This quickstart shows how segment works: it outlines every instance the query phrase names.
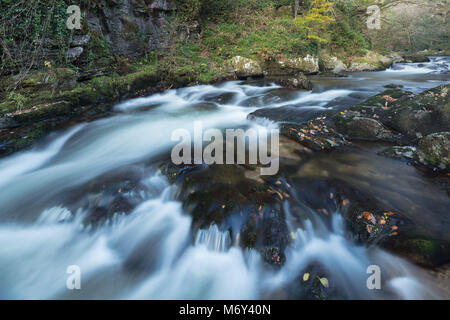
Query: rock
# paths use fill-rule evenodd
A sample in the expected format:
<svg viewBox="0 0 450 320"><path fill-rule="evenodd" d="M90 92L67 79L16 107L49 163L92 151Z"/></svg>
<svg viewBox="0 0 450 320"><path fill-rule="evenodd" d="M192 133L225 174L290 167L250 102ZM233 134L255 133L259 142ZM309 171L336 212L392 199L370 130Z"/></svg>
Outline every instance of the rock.
<svg viewBox="0 0 450 320"><path fill-rule="evenodd" d="M417 160L421 163L425 165L436 167L442 170L449 169L450 167L450 132L441 132L429 135L419 141L417 152Z"/></svg>
<svg viewBox="0 0 450 320"><path fill-rule="evenodd" d="M421 237L415 238L402 237L400 238L391 237L382 243L382 246L391 251L392 251L414 263L429 268L434 268L449 262L450 252L450 242L444 240Z"/></svg>
<svg viewBox="0 0 450 320"><path fill-rule="evenodd" d="M423 137L432 133L448 131L450 124L450 106L448 92L450 85L436 87L420 94L415 94L397 89L388 89L358 105L352 107L341 116L362 116L375 119L380 122L385 126L403 135L403 139L402 143L414 144Z"/></svg>
<svg viewBox="0 0 450 320"><path fill-rule="evenodd" d="M235 56L231 61L231 65L233 68L233 70L238 78L259 77L263 76L263 71L259 63L256 61L252 59L239 56Z"/></svg>
<svg viewBox="0 0 450 320"><path fill-rule="evenodd" d="M330 56L327 54L323 54L320 58L319 62L320 68L322 71L326 72L330 72L338 74L343 71L347 69L346 65L340 60L336 57L332 56Z"/></svg>
<svg viewBox="0 0 450 320"><path fill-rule="evenodd" d="M71 46L73 47L86 46L89 42L91 38L91 36L89 35L76 35L72 37Z"/></svg>
<svg viewBox="0 0 450 320"><path fill-rule="evenodd" d="M394 64L395 63L401 63L405 62L405 60L401 54L396 52L394 52L387 55L386 56L387 58L392 60Z"/></svg>
<svg viewBox="0 0 450 320"><path fill-rule="evenodd" d="M8 117L1 117L0 120L0 129L8 129L17 126L17 123L15 121Z"/></svg>
<svg viewBox="0 0 450 320"><path fill-rule="evenodd" d="M340 132L346 135L351 139L361 140L378 141L391 141L394 139L394 135L392 131L388 129L381 123L375 119L357 116L349 115L345 114L344 116L340 118L336 121L339 132Z"/></svg>
<svg viewBox="0 0 450 320"><path fill-rule="evenodd" d="M367 51L365 57L359 57L355 59L352 59L348 71L356 72L367 71L375 71L384 70L392 65L393 60L389 58L375 52L371 51Z"/></svg>
<svg viewBox="0 0 450 320"><path fill-rule="evenodd" d="M66 53L66 56L68 60L72 62L77 60L82 54L84 51L85 50L81 47L75 47L73 48L69 48Z"/></svg>
<svg viewBox="0 0 450 320"><path fill-rule="evenodd" d="M21 88L43 89L52 90L70 90L74 89L76 85L77 75L76 71L69 68L54 68L54 69L33 73L25 77L21 84Z"/></svg>
<svg viewBox="0 0 450 320"><path fill-rule="evenodd" d="M414 160L416 156L416 147L410 146L394 146L386 149L378 153L378 154L390 157L392 158L403 159L410 161Z"/></svg>
<svg viewBox="0 0 450 320"><path fill-rule="evenodd" d="M173 31L171 26L166 17L177 8L174 0L162 0L144 1L124 0L110 5L110 1L100 0L95 2L87 11L83 13L86 19L90 33L95 34L98 40L108 42L108 48L113 55L120 55L133 59L143 55L149 51L168 47L170 39L169 33Z"/></svg>
<svg viewBox="0 0 450 320"><path fill-rule="evenodd" d="M426 54L422 53L414 53L412 54L407 54L403 55L404 62L411 63L430 62L430 60Z"/></svg>
<svg viewBox="0 0 450 320"><path fill-rule="evenodd" d="M289 233L279 191L273 186L268 183L259 176L257 165L185 165L175 166L169 159L161 166L161 171L173 183L177 184L180 188L180 197L187 212L192 215L194 230L206 228L213 224L217 225L221 230L230 230L233 238L239 235L239 244L244 248L254 248L258 250L270 265L278 265L284 262L284 251L290 240ZM266 255L267 251L274 254Z"/></svg>
<svg viewBox="0 0 450 320"><path fill-rule="evenodd" d="M316 57L308 54L308 55L304 57L292 58L286 58L282 57L278 58L273 61L266 61L265 66L265 73L268 75L275 76L296 75L300 73L307 74L314 74L319 72L319 59Z"/></svg>
<svg viewBox="0 0 450 320"><path fill-rule="evenodd" d="M309 81L307 77L302 74L298 75L299 76L288 78L274 79L274 82L279 85L289 89L297 89L312 90L312 85L311 81Z"/></svg>

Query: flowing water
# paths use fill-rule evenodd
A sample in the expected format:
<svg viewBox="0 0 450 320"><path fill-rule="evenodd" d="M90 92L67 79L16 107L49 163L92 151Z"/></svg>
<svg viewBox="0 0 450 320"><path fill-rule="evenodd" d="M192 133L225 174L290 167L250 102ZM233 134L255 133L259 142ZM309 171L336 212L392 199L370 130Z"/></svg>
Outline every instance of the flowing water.
<svg viewBox="0 0 450 320"><path fill-rule="evenodd" d="M184 211L175 187L158 171L158 164L169 154L172 147L171 135L174 130L182 128L192 131L194 121L201 120L204 128L234 128L250 126L277 126L269 121L252 122L246 119L248 114L260 108L290 107L313 111L335 111L349 106L383 90L383 86L392 83L417 93L448 81L449 58L433 58L432 62L424 64L395 64L389 71L368 73L354 73L345 78L313 78L314 88L312 92L287 90L270 83L232 82L179 89L123 102L114 107L115 116L75 126L64 132L52 134L31 150L0 159L0 299L48 299L109 298L134 299L231 299L287 298L286 292L310 264L320 264L339 292L339 297L356 299L367 298L443 298L424 272L401 259L375 247L367 248L348 239L340 212L332 213L332 227L318 226L307 219L301 228L289 222L289 208L286 208L288 224L294 240L286 250L286 263L278 270L265 267L259 253L253 250L243 250L237 244L236 237L214 225L195 232L191 229L192 217ZM125 214L119 209L95 227L85 225L84 219L92 213L88 204L111 204L119 194L136 205L130 214ZM339 169L350 165L344 154L340 158L318 157L298 175L311 177L327 167L337 173L357 180L363 178ZM367 290L368 265L378 265L383 271L383 291ZM81 290L66 289L67 267L78 265L82 273ZM409 166L410 178L426 187L430 184ZM406 191L401 200L395 199L400 207L413 194ZM399 186L408 189L408 180L398 179ZM107 195L99 191L99 185L113 190ZM366 159L367 164L375 167L394 162L373 163ZM448 197L437 195L438 200L448 206ZM125 188L130 181L140 188ZM374 189L383 198L382 188ZM429 186L431 193L440 193Z"/></svg>

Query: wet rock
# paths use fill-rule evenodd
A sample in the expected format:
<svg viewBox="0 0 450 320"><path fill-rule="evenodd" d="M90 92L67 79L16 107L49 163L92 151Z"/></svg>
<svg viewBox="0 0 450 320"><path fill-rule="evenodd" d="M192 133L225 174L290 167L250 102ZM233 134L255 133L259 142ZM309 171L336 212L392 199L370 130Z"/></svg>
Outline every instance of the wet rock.
<svg viewBox="0 0 450 320"><path fill-rule="evenodd" d="M386 149L378 153L378 154L386 156L393 158L402 159L409 161L413 161L415 159L416 155L416 147L410 146L394 146Z"/></svg>
<svg viewBox="0 0 450 320"><path fill-rule="evenodd" d="M233 70L238 78L245 79L249 77L260 77L263 75L263 71L259 63L255 60L239 56L235 56L231 61L231 65L233 68Z"/></svg>
<svg viewBox="0 0 450 320"><path fill-rule="evenodd" d="M376 141L393 141L395 138L395 134L381 123L375 119L364 117L359 116L352 113L344 113L344 115L337 118L336 124L337 124L338 131L346 135L351 139L361 140Z"/></svg>
<svg viewBox="0 0 450 320"><path fill-rule="evenodd" d="M403 55L404 62L411 63L430 62L430 60L426 53L415 53L411 54L407 54Z"/></svg>
<svg viewBox="0 0 450 320"><path fill-rule="evenodd" d="M402 138L398 137L403 143L414 144L423 137L432 133L448 131L450 124L450 106L448 93L449 85L438 87L424 92L420 94L415 94L397 89L388 89L358 105L354 106L338 115L336 118L337 123L346 118L358 116L373 119L381 123L386 127L401 134Z"/></svg>
<svg viewBox="0 0 450 320"><path fill-rule="evenodd" d="M427 136L419 141L417 152L417 158L419 162L425 165L436 167L442 170L449 169L450 167L450 132L442 132L440 133L435 133Z"/></svg>
<svg viewBox="0 0 450 320"><path fill-rule="evenodd" d="M273 79L275 83L286 88L291 89L297 89L312 90L312 85L311 81L309 81L307 77L302 74L301 74L294 77L287 78ZM269 78L268 80L273 80Z"/></svg>
<svg viewBox="0 0 450 320"><path fill-rule="evenodd" d="M344 136L334 130L332 123L325 117L318 117L309 121L305 125L289 124L280 124L280 133L285 136L290 138L306 147L316 151L331 150L335 149L348 143Z"/></svg>
<svg viewBox="0 0 450 320"><path fill-rule="evenodd" d="M395 63L401 63L405 62L405 60L401 54L396 52L392 52L394 53L387 54L386 57L387 58L392 60L394 64Z"/></svg>
<svg viewBox="0 0 450 320"><path fill-rule="evenodd" d="M336 192L336 200L338 204L338 209L342 214L346 222L349 229L356 240L369 245L378 245L389 251L401 256L416 264L427 267L435 267L447 263L450 259L450 243L445 235L436 234L427 229L427 226L418 225L401 212L396 211L386 207L370 194L366 194L353 188L342 181L330 181Z"/></svg>
<svg viewBox="0 0 450 320"><path fill-rule="evenodd" d="M284 251L289 241L288 231L283 207L281 203L283 198L288 197L278 190L277 185L272 185L264 180L258 173L258 165L184 165L176 166L169 161L162 165L161 170L171 181L180 187L179 199L183 200L183 205L186 211L192 215L194 230L208 227L213 224L218 225L221 230L230 230L232 237L239 240L239 244L245 248L253 248L258 249L269 264L278 265L284 262Z"/></svg>
<svg viewBox="0 0 450 320"><path fill-rule="evenodd" d="M438 239L417 237L418 238L411 238L406 235L405 237L392 237L385 240L382 244L383 247L390 250L416 264L430 268L435 268L449 262L450 260L450 242Z"/></svg>

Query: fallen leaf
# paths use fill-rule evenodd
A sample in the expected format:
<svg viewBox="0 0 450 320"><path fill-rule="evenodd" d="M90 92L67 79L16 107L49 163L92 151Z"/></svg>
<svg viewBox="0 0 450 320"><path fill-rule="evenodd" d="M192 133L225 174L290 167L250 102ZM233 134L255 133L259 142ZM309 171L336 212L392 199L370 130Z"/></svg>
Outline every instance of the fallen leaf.
<svg viewBox="0 0 450 320"><path fill-rule="evenodd" d="M323 286L327 288L329 287L329 282L327 278L320 278L320 281Z"/></svg>
<svg viewBox="0 0 450 320"><path fill-rule="evenodd" d="M310 274L308 273L304 273L303 277L303 281L305 282L309 280Z"/></svg>

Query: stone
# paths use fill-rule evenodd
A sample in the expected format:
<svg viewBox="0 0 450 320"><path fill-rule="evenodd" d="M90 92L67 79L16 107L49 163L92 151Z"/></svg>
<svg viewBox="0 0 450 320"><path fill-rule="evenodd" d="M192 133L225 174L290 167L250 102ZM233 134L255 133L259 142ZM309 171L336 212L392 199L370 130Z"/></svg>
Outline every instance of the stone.
<svg viewBox="0 0 450 320"><path fill-rule="evenodd" d="M318 57L307 54L305 57L289 58L281 58L276 60L276 65L275 72L272 71L272 74L276 73L289 75L290 74L296 74L300 73L309 74L314 74L319 72L319 61Z"/></svg>
<svg viewBox="0 0 450 320"><path fill-rule="evenodd" d="M72 47L85 46L88 44L91 38L91 36L89 35L76 35L72 37L71 45Z"/></svg>
<svg viewBox="0 0 450 320"><path fill-rule="evenodd" d="M312 90L312 85L311 81L309 81L307 77L302 74L300 74L294 77L275 79L274 78L274 82L279 85L289 89L297 89Z"/></svg>
<svg viewBox="0 0 450 320"><path fill-rule="evenodd" d="M425 165L431 165L438 168L442 170L449 169L450 167L450 132L442 132L438 133L434 133L427 136L419 141L417 152L417 160L421 163Z"/></svg>
<svg viewBox="0 0 450 320"><path fill-rule="evenodd" d="M66 56L68 60L72 62L76 60L81 56L84 51L85 50L81 47L75 47L73 48L69 48L66 53Z"/></svg>
<svg viewBox="0 0 450 320"><path fill-rule="evenodd" d="M328 54L324 54L320 57L319 64L320 66L322 71L326 72L339 73L346 70L347 68L345 64L335 56L329 56Z"/></svg>
<svg viewBox="0 0 450 320"><path fill-rule="evenodd" d="M233 68L233 70L238 78L259 77L263 76L263 71L259 63L256 61L252 59L239 56L235 56L231 61L231 65Z"/></svg>
<svg viewBox="0 0 450 320"><path fill-rule="evenodd" d="M395 137L392 131L388 129L381 123L375 119L357 116L354 117L340 118L344 120L338 122L338 128L340 132L345 134L350 137L348 138L361 140L380 141L390 141Z"/></svg>
<svg viewBox="0 0 450 320"><path fill-rule="evenodd" d="M384 70L392 65L393 60L389 58L375 52L368 50L364 57L359 57L351 61L348 71L356 72L367 71L375 71Z"/></svg>

